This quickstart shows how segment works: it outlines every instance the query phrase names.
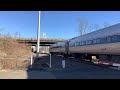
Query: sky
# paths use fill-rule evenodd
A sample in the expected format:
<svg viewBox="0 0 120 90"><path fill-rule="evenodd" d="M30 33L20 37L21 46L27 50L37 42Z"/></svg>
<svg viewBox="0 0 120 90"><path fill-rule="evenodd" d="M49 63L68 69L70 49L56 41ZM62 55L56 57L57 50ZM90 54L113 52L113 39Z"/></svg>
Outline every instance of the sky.
<svg viewBox="0 0 120 90"><path fill-rule="evenodd" d="M40 37L43 37L43 32L46 32L46 37L49 38L58 38L69 39L75 37L79 35L79 25L80 19L87 20L89 29L87 28L85 33L87 33L91 32L95 30L95 26L99 27L97 28L99 29L104 27L104 23L108 23L109 25L113 25L119 23L120 23L120 11L41 11L41 16L40 23L41 21L40 28ZM37 38L37 34L38 18L38 11L0 11L0 34L4 34L9 33L14 36L15 36L16 33L20 34L20 37L25 38Z"/></svg>

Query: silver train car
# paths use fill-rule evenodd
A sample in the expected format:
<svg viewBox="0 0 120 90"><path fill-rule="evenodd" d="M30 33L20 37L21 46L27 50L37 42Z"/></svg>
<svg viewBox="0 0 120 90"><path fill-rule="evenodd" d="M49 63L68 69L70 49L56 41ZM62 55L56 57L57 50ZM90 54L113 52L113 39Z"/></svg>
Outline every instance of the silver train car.
<svg viewBox="0 0 120 90"><path fill-rule="evenodd" d="M64 41L60 41L62 42L58 42L54 44L51 46L50 47L50 53L59 54L64 54L65 52L65 43L67 42Z"/></svg>
<svg viewBox="0 0 120 90"><path fill-rule="evenodd" d="M74 56L76 58L85 58L90 60L90 61L92 60L92 56L96 56L96 58L101 60L104 61L115 62L119 62L120 64L120 23L118 24L117 24L101 29L87 34L70 39L66 41L60 42L58 42L50 47L50 51L53 55L54 53L58 54L61 54L67 56Z"/></svg>

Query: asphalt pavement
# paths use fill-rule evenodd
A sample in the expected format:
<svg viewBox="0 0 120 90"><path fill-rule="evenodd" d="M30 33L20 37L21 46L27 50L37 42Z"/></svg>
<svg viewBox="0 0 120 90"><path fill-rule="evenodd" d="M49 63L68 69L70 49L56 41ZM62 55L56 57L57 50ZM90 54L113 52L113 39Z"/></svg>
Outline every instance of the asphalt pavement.
<svg viewBox="0 0 120 90"><path fill-rule="evenodd" d="M120 70L118 69L114 69L110 67L103 65L96 65L90 62L86 62L79 60L69 59L65 59L60 56L52 56L52 68L47 67L43 69L33 70L35 69L31 70L18 70L14 71L10 70L4 70L0 71L0 79L120 79ZM48 57L44 57L46 58L44 62L45 63L49 64L49 55ZM65 68L62 68L62 60L65 60Z"/></svg>

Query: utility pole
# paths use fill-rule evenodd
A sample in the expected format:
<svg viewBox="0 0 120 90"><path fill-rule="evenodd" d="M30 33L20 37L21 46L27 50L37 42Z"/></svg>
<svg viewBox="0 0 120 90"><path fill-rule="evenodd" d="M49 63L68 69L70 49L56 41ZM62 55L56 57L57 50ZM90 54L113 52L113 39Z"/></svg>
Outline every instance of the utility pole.
<svg viewBox="0 0 120 90"><path fill-rule="evenodd" d="M39 57L39 51L40 47L39 49L40 45L40 13L42 12L38 11L38 26L37 39L37 57Z"/></svg>

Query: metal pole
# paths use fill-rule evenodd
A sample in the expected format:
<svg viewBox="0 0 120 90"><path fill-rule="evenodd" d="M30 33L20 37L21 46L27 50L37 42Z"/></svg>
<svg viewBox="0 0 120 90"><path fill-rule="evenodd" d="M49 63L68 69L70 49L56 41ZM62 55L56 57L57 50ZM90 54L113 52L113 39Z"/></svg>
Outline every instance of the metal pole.
<svg viewBox="0 0 120 90"><path fill-rule="evenodd" d="M38 26L37 39L37 55L39 58L39 52L40 40L40 11L38 11Z"/></svg>

